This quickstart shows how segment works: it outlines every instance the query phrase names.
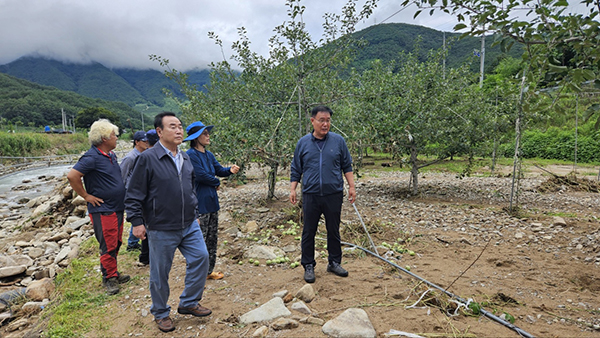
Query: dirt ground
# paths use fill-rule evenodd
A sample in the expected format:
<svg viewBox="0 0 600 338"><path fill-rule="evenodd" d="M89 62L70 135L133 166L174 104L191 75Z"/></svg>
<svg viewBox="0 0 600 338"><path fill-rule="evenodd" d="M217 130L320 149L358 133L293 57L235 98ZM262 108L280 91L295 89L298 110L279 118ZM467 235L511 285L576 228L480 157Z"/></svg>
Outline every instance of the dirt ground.
<svg viewBox="0 0 600 338"><path fill-rule="evenodd" d="M515 218L507 213L512 179L503 175L485 177L476 173L471 177L460 179L453 174L425 173L420 178L420 195L414 198L408 194L409 173L367 169L358 181L356 210L345 200L342 215L342 240L373 251L359 218L359 213L380 255L393 263L465 300L471 299L483 305L483 309L508 320L514 317L514 326L535 337L600 337L600 243L598 193L575 190L559 184L554 191L541 193L536 189L551 176L532 166L521 181L520 216ZM225 279L207 281L202 305L213 309L213 315L203 319L176 314L178 297L183 289L186 262L178 253L170 276L172 316L178 329L170 333L159 332L149 311L148 268L135 265L135 255L122 251L121 268L134 277L106 307L107 321L98 324L104 329L88 332L87 337L250 337L261 324L241 325L238 321L239 316L267 302L276 291L287 290L293 294L304 285L302 267L291 268L289 263L268 266L264 260L256 267L244 255L246 248L265 238L264 244L292 250L287 256L293 261L300 257L299 240L293 235L283 233L292 226L290 221L299 222L296 209L288 201L289 182L283 179L277 183L276 200L267 202L266 178L259 172L246 184L235 187L223 186L220 192L221 205L218 261L215 270L225 272ZM395 268L391 264L349 246L344 247L343 265L349 272L349 277L341 278L326 272L327 259L323 241L318 241L317 279L313 286L318 296L308 304L314 316L327 321L355 306L366 311L379 337L383 337L393 329L431 337L520 337L517 332L487 317L460 310L454 315L457 304L441 291L434 288L418 301L429 288L425 283ZM277 331L270 329L268 337L325 337L320 325L300 324L299 328ZM256 221L260 229L254 235L243 231L248 221ZM562 175L570 168L546 167L550 171ZM567 225L556 224L555 216L563 217ZM319 237L326 238L326 233L322 225Z"/></svg>

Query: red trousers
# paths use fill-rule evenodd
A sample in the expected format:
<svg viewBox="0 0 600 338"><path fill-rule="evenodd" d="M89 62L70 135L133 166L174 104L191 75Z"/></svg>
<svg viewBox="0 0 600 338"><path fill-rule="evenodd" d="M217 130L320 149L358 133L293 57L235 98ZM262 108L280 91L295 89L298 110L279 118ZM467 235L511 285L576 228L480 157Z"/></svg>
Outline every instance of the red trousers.
<svg viewBox="0 0 600 338"><path fill-rule="evenodd" d="M100 253L100 262L103 279L106 279L118 276L117 261L118 252L122 243L123 224L124 212L120 211L121 212L103 212L90 214L90 218L93 226L96 239L99 243Z"/></svg>

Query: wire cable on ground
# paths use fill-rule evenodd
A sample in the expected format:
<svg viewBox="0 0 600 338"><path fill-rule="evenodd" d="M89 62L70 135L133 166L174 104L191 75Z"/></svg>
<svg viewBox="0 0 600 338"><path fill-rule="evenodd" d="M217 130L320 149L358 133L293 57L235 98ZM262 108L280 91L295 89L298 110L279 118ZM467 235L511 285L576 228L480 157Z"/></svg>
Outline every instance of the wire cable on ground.
<svg viewBox="0 0 600 338"><path fill-rule="evenodd" d="M450 297L464 304L468 304L470 302L458 296L457 296L443 288L442 288L411 272L384 258L374 252L351 243L341 241L341 244L347 245L363 251L391 265L397 269L417 279L431 287L436 289L444 293ZM481 308L480 313L486 317L516 332L523 337L534 338L534 336L523 330L511 323Z"/></svg>

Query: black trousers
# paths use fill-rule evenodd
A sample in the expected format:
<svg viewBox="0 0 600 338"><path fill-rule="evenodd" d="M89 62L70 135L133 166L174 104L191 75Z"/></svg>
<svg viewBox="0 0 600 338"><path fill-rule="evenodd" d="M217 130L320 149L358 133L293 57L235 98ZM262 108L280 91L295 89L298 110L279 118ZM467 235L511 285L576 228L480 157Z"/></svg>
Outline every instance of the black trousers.
<svg viewBox="0 0 600 338"><path fill-rule="evenodd" d="M315 194L303 194L303 204L304 222L301 245L302 250L301 263L304 267L308 264L317 265L314 258L315 248L315 236L317 232L318 224L321 215L324 215L326 221L328 257L329 262L334 262L341 263L342 256L341 243L339 228L341 216L341 210L343 199L343 192L322 196Z"/></svg>

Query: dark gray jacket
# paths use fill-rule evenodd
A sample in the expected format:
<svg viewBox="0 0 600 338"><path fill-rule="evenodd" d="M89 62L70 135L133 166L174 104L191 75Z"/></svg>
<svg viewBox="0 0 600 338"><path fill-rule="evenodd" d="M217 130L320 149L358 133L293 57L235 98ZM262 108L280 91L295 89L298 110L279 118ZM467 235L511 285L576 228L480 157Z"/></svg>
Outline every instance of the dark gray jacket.
<svg viewBox="0 0 600 338"><path fill-rule="evenodd" d="M198 218L197 203L194 187L194 170L191 162L186 152L181 152L183 160L181 173L178 172L174 162L158 142L154 147L147 150L140 154L130 179L125 199L125 209L128 221L134 226L144 224L148 230L181 230L191 225L194 220Z"/></svg>
<svg viewBox="0 0 600 338"><path fill-rule="evenodd" d="M343 173L352 172L352 159L344 139L339 135L332 132L328 132L321 150L317 144L317 140L312 133L305 135L298 141L291 166L291 182L299 182L302 176L302 193L317 194L324 196L343 191Z"/></svg>

